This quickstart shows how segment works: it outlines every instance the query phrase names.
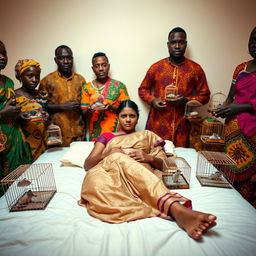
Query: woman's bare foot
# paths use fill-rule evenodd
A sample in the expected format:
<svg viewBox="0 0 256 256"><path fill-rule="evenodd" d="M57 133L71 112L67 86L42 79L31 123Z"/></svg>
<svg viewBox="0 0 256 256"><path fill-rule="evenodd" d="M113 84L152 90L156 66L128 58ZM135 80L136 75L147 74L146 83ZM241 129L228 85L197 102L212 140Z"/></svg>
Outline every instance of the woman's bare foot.
<svg viewBox="0 0 256 256"><path fill-rule="evenodd" d="M171 207L171 214L177 222L178 226L186 231L190 237L197 240L201 239L204 232L216 225L216 221L217 217L213 215L191 210L186 208L186 207L177 202L175 202Z"/></svg>

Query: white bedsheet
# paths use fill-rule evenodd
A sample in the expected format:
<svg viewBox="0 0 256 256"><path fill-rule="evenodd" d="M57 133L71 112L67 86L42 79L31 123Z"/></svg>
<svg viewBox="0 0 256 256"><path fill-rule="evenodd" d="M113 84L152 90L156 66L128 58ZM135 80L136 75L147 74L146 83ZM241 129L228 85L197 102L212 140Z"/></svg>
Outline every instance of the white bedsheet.
<svg viewBox="0 0 256 256"><path fill-rule="evenodd" d="M68 148L60 148L56 151L52 150L45 153L38 159L37 163L49 162L53 163L57 192L45 210L17 212L9 212L4 196L0 200L0 256L8 256L47 256L77 256L81 255L100 256L158 256L163 255L218 256L251 256L256 255L256 211L233 189L206 187L201 187L195 176L197 153L192 149L177 148L176 152L178 156L184 157L192 167L192 174L190 188L177 191L192 200L194 209L212 213L218 216L217 226L205 234L203 240L198 242L188 237L186 233L177 226L175 222L171 222L160 218L149 218L121 224L113 224L105 223L88 215L85 208L78 206L77 201L80 197L80 191L85 172L81 167L61 167L59 160Z"/></svg>

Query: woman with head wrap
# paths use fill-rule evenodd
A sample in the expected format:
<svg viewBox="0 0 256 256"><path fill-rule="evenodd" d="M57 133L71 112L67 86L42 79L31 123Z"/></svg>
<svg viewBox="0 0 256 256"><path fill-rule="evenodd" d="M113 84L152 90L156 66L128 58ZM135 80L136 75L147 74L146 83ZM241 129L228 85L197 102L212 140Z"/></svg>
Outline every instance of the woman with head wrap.
<svg viewBox="0 0 256 256"><path fill-rule="evenodd" d="M34 161L45 151L46 147L46 126L45 122L48 115L45 111L46 109L47 93L39 92L36 88L40 81L40 77L41 69L39 63L33 60L29 59L26 59L18 61L15 67L15 73L16 77L22 84L21 88L16 90L16 101L21 107L21 123L24 134L28 143L29 143L31 150L32 160Z"/></svg>
<svg viewBox="0 0 256 256"><path fill-rule="evenodd" d="M21 107L15 103L15 98L14 85L12 80L4 75L0 74L0 179L2 178L22 164L27 164L31 163L31 157L28 144L27 146L24 136L20 127L16 119L20 112ZM0 71L5 68L8 60L5 46L0 40ZM0 193L1 196L1 190Z"/></svg>

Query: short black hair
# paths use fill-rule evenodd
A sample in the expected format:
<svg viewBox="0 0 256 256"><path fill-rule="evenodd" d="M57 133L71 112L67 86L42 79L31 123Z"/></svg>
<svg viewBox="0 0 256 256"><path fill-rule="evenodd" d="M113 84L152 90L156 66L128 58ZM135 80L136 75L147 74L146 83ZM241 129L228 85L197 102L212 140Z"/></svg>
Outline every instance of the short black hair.
<svg viewBox="0 0 256 256"><path fill-rule="evenodd" d="M62 45L58 46L55 50L55 56L57 56L57 54L58 50L64 48L64 49L68 49L72 52L71 48L66 45Z"/></svg>
<svg viewBox="0 0 256 256"><path fill-rule="evenodd" d="M122 110L127 107L132 108L137 114L139 117L139 110L137 105L134 101L130 100L123 100L125 101L121 101L119 106L117 110L117 115L119 115Z"/></svg>
<svg viewBox="0 0 256 256"><path fill-rule="evenodd" d="M94 54L92 58L92 65L93 63L93 59L97 57L104 57L108 60L106 61L109 62L108 58L105 53L101 52L98 52Z"/></svg>
<svg viewBox="0 0 256 256"><path fill-rule="evenodd" d="M185 38L187 38L187 36L186 32L183 28L179 27L176 27L174 28L170 31L168 35L168 40L172 32L173 33L180 32L185 34Z"/></svg>

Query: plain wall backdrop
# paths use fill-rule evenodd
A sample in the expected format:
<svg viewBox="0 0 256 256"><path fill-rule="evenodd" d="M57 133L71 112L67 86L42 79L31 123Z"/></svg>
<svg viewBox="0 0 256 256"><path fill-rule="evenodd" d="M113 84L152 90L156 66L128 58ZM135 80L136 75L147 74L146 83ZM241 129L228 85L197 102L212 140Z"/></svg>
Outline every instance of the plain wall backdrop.
<svg viewBox="0 0 256 256"><path fill-rule="evenodd" d="M91 68L91 59L94 52L103 51L108 55L111 66L111 76L115 79L122 81L127 85L130 97L138 103L141 114L138 129L144 129L148 112L148 106L141 101L138 96L138 88L150 65L163 58L168 56L167 44L167 37L170 30L177 26L183 27L187 32L188 47L185 55L200 64L205 71L210 89L212 94L221 91L227 95L235 66L242 62L250 59L248 52L248 40L250 32L256 24L256 0L250 0L125 0L75 0L71 1L63 0L0 0L1 19L0 32L0 39L6 44L9 60L6 69L1 72L14 80L16 89L20 86L14 75L14 67L18 59L31 58L40 62L42 70L41 78L56 69L54 59L54 49L64 43L72 48L74 56L74 70L85 77L88 82L94 78Z"/></svg>

